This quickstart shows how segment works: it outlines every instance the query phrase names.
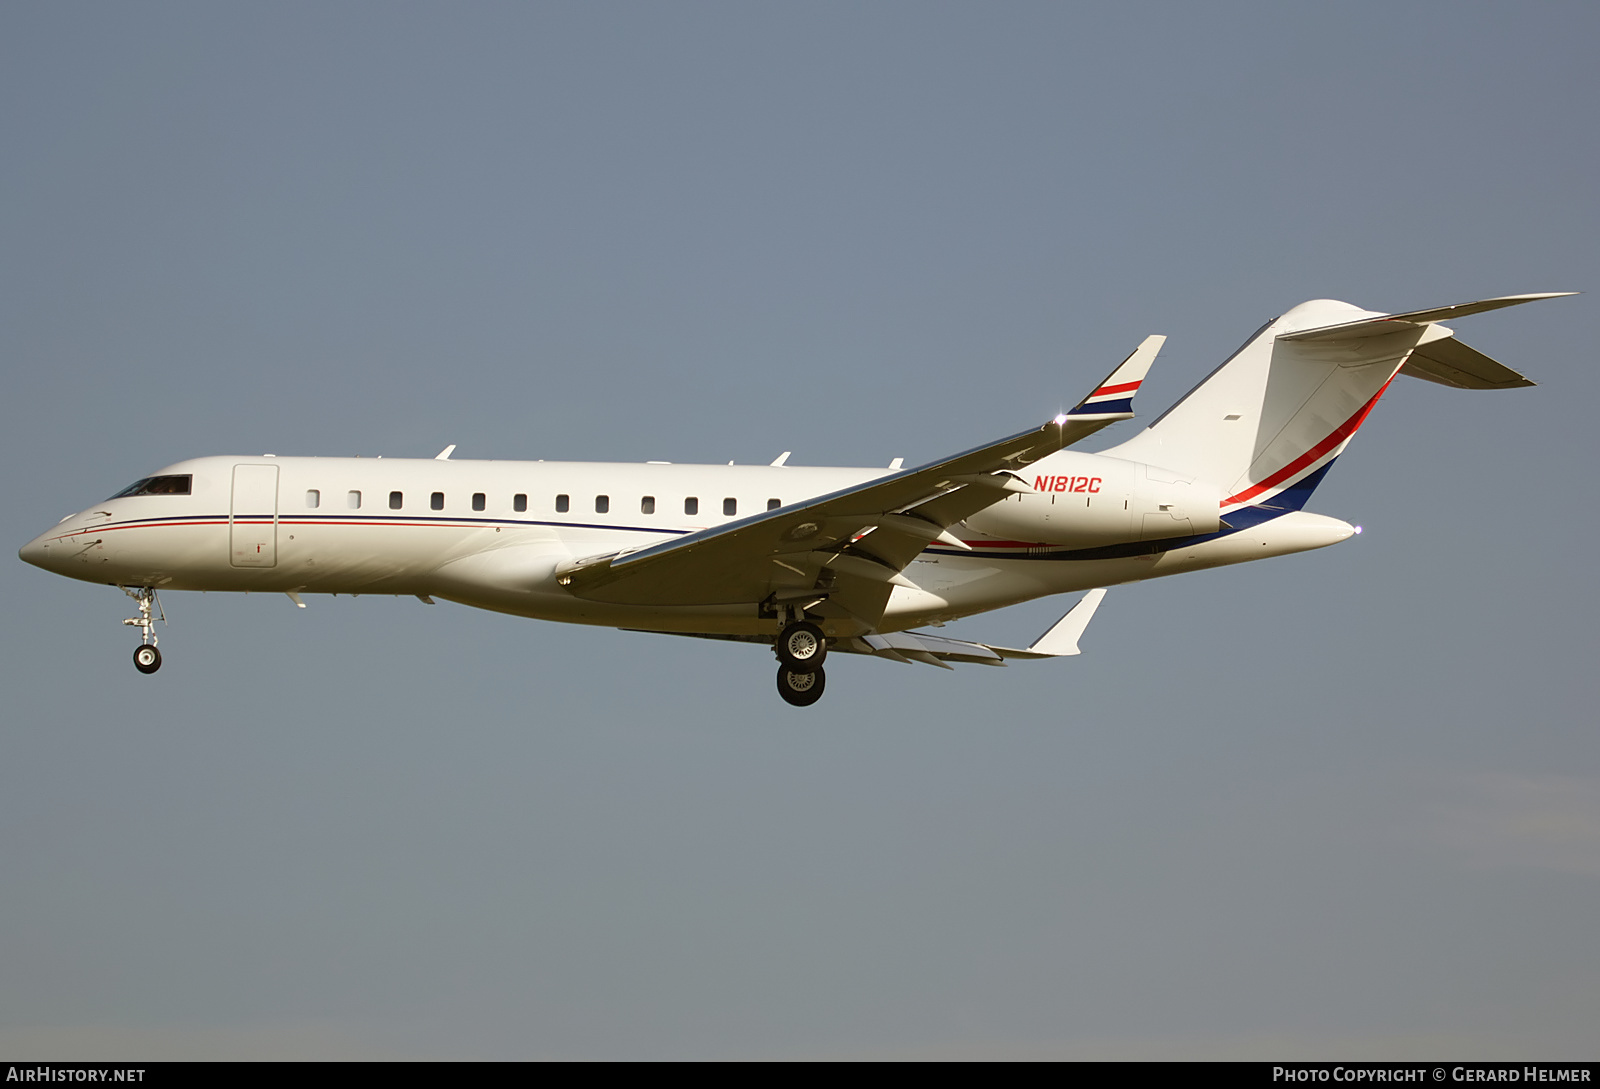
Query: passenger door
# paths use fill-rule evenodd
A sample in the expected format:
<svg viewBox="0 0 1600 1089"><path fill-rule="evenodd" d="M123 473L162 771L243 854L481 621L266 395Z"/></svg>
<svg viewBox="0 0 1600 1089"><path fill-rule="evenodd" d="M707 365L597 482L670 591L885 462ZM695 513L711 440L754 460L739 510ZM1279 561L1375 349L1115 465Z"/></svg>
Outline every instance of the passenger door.
<svg viewBox="0 0 1600 1089"><path fill-rule="evenodd" d="M240 464L234 467L230 519L230 563L236 567L274 567L276 562L276 506L279 469L276 465Z"/></svg>

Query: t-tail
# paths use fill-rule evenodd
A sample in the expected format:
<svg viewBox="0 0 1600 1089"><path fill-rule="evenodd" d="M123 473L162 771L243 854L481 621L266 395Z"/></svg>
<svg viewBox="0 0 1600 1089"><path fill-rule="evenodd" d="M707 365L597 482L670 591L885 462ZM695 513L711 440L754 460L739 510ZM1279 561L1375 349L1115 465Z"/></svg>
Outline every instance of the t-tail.
<svg viewBox="0 0 1600 1089"><path fill-rule="evenodd" d="M1165 468L1210 482L1221 490L1221 514L1251 506L1298 511L1398 374L1465 389L1506 389L1534 385L1527 378L1458 341L1441 321L1570 293L1510 296L1408 313L1381 314L1329 299L1303 303L1271 322L1142 433L1103 454Z"/></svg>

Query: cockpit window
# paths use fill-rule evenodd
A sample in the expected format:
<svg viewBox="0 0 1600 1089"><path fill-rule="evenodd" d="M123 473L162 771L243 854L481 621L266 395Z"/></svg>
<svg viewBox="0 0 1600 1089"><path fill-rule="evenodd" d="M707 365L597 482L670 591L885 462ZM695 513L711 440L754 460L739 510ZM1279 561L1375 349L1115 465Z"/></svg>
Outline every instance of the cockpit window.
<svg viewBox="0 0 1600 1089"><path fill-rule="evenodd" d="M133 496L150 495L190 495L192 490L192 474L160 476L141 479L113 496L113 499Z"/></svg>

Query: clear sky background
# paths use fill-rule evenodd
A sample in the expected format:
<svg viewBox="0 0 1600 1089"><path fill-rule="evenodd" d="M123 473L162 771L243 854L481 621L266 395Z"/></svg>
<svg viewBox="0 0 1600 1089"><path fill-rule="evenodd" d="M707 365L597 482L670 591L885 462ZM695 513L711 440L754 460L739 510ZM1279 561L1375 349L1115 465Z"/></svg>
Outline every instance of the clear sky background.
<svg viewBox="0 0 1600 1089"><path fill-rule="evenodd" d="M160 675L135 674L122 594L1 562L0 1054L18 1057L757 1058L885 1057L1593 1058L1600 1015L1600 665L1597 661L1595 294L1460 320L1461 339L1537 379L1539 388L1491 395L1399 381L1311 503L1366 530L1336 549L1111 590L1076 660L947 671L840 657L818 708L783 706L761 648L552 625L411 600L169 594ZM1397 311L1526 291L1598 290L1595 4L741 4L22 4L0 7L0 451L14 481L2 515L9 548L173 460L215 453L547 458L868 465L927 460L1034 424L1073 402L1150 332L1171 337L1140 399L1146 422L1269 318L1310 297ZM962 622L953 634L1013 643L1033 638L1071 602L1052 599Z"/></svg>

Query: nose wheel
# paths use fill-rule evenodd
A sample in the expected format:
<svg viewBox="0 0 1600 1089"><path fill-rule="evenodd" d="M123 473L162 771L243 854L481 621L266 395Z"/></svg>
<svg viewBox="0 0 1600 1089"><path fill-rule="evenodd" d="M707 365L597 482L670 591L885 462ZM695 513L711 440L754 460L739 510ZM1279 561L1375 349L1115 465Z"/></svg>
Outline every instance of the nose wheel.
<svg viewBox="0 0 1600 1089"><path fill-rule="evenodd" d="M135 668L142 674L153 674L160 668L162 660L153 628L156 618L166 624L166 619L155 590L151 587L120 588L137 602L140 615L134 618L124 619L123 624L139 628L142 641L133 654Z"/></svg>

